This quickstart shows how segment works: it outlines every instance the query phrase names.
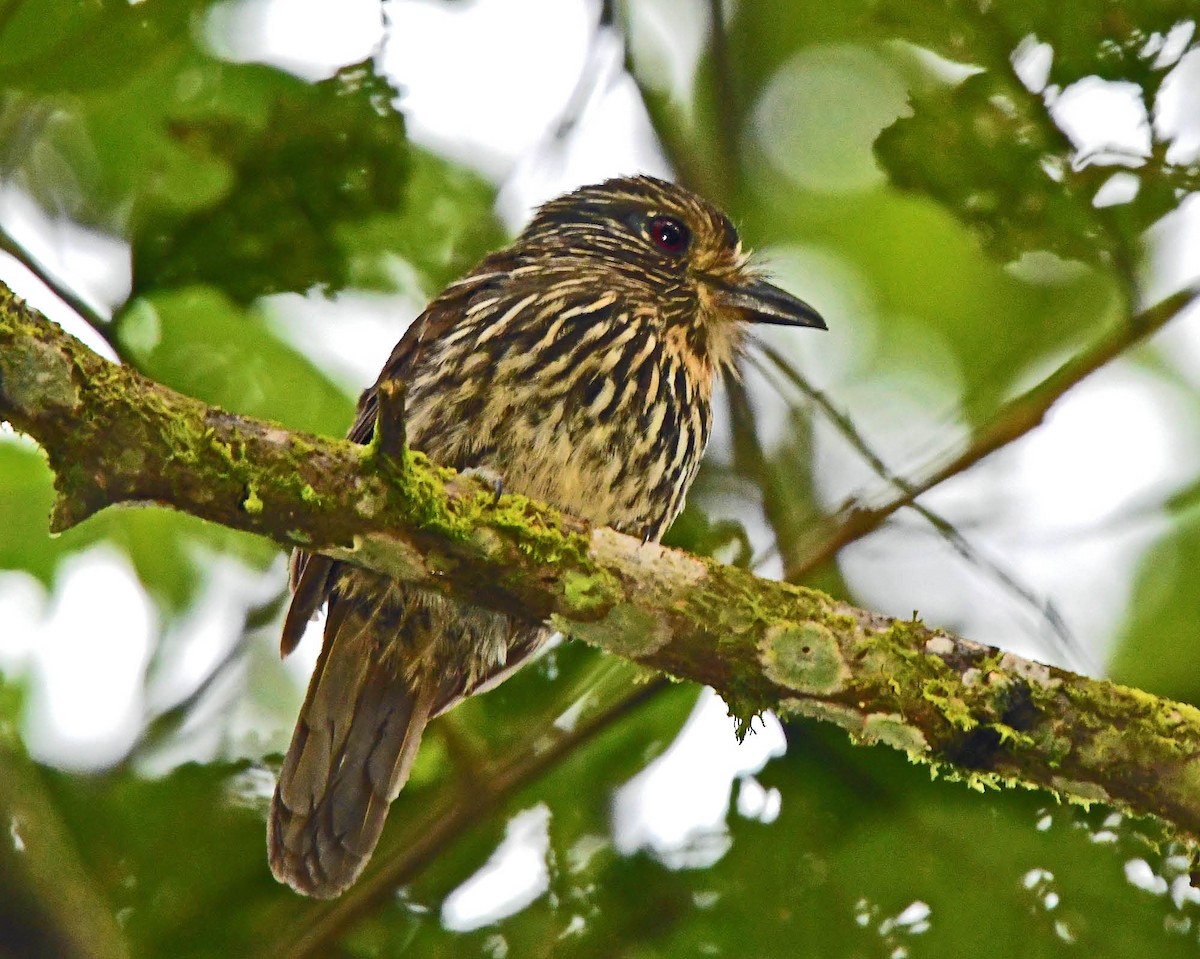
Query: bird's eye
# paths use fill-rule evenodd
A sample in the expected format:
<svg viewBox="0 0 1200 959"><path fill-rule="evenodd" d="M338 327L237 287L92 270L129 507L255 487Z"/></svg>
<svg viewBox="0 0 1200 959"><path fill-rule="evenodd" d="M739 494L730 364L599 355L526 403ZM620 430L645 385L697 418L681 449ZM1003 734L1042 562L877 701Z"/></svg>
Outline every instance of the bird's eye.
<svg viewBox="0 0 1200 959"><path fill-rule="evenodd" d="M677 219L667 216L657 216L650 220L648 227L648 233L653 243L662 251L672 255L680 255L688 249L691 241L691 233L687 226Z"/></svg>

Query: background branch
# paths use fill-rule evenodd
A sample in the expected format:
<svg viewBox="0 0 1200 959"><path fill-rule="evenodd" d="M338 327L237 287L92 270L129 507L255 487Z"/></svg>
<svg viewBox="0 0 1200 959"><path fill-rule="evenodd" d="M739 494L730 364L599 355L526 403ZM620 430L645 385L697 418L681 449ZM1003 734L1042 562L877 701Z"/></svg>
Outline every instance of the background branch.
<svg viewBox="0 0 1200 959"><path fill-rule="evenodd" d="M975 433L965 448L946 463L931 468L920 478L904 481L897 496L878 506L849 503L831 517L824 533L813 541L799 558L785 567L785 578L793 581L802 579L831 559L842 548L876 530L899 509L914 505L917 498L949 479L963 472L1040 425L1051 408L1067 391L1162 328L1200 298L1200 288L1179 291L1127 320L1089 348L1073 356L1036 385L1002 406L988 422Z"/></svg>

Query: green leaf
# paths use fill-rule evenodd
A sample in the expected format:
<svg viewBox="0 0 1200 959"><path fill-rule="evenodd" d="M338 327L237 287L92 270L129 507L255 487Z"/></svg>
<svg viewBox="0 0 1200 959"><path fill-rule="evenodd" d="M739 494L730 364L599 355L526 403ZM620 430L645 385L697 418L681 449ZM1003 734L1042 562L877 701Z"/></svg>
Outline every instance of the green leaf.
<svg viewBox="0 0 1200 959"><path fill-rule="evenodd" d="M0 167L48 210L127 237L133 246L133 294L201 284L217 287L238 304L278 291L339 290L350 284L395 288L397 258L408 259L434 291L504 239L491 208L495 190L481 179L409 146L395 90L370 61L345 68L328 80L311 84L272 67L224 62L211 55L203 44L203 20L210 2L71 5L32 2L18 4L4 39L16 38L40 57L0 58Z"/></svg>
<svg viewBox="0 0 1200 959"><path fill-rule="evenodd" d="M226 186L216 201L196 209L149 208L142 214L134 240L134 293L204 282L221 288L235 301L244 303L262 295L284 291L303 291L315 286L336 291L350 281L348 254L338 236L338 227L399 210L406 195L409 156L403 118L391 105L397 94L368 62L344 69L331 79L310 85L273 79L276 88L263 120L238 114L239 101L231 100L226 111L173 118L168 134L198 159L222 164L228 171Z"/></svg>
<svg viewBox="0 0 1200 959"><path fill-rule="evenodd" d="M5 771L0 780L0 820L6 824L6 841L0 844L0 927L4 932L5 953L16 956L94 957L98 959L122 959L126 954L116 918L82 863L46 786L46 773L31 761L15 734L14 707L18 707L22 691L0 681L0 761Z"/></svg>
<svg viewBox="0 0 1200 959"><path fill-rule="evenodd" d="M762 790L779 790L779 817L767 822L731 811L727 824L730 847L711 867L670 869L648 852L621 858L609 845L580 842L597 824L575 821L570 797L550 794L551 890L525 909L484 929L455 936L436 925L437 900L419 900L433 910L422 917L403 904L393 909L392 922L406 931L413 955L509 955L566 957L747 956L963 956L1008 958L1018 938L1023 957L1087 956L1116 959L1139 953L1165 957L1192 955L1200 907L1137 889L1126 878L1127 863L1142 859L1148 877L1169 884L1186 875L1186 860L1151 823L1109 820L1107 811L1059 807L1044 794L1009 791L979 796L960 784L931 781L926 771L886 748L854 748L837 729L806 724L789 729L789 754L769 765L753 783L743 783L749 810L761 809ZM697 836L695 849L720 848L725 839ZM583 787L588 795L605 782L589 778ZM388 949L368 949L366 955L389 955Z"/></svg>
<svg viewBox="0 0 1200 959"><path fill-rule="evenodd" d="M138 300L117 320L119 338L138 361L138 368L147 375L182 392L231 411L273 420L292 428L332 435L343 435L354 414L351 401L312 362L278 340L258 310L240 308L210 286L159 292Z"/></svg>
<svg viewBox="0 0 1200 959"><path fill-rule="evenodd" d="M0 86L16 88L35 93L65 93L86 94L125 83L131 74L148 63L192 44L200 13L213 5L213 0L145 0L134 5L120 0L63 3L58 0L22 0L6 11L0 53Z"/></svg>
<svg viewBox="0 0 1200 959"><path fill-rule="evenodd" d="M270 84L302 85L299 81L263 67L221 64L199 48L198 19L210 3L147 0L139 5L119 2L93 3L19 2L3 36L3 49L20 53L20 59L0 66L0 86L4 91L0 121L19 134L5 155L6 169L50 212L65 214L85 224L127 235L140 212L157 207L188 208L214 201L227 183L228 173L213 157L194 157L171 133L171 125L183 115L233 109L241 117L260 112ZM232 85L241 91L233 100L220 94ZM28 50L39 51L27 61Z"/></svg>
<svg viewBox="0 0 1200 959"><path fill-rule="evenodd" d="M293 913L298 904L269 876L263 842L265 791L270 781L267 772L244 763L183 766L162 779L142 780L124 772L90 778L57 773L50 781L59 812L70 828L91 875L119 915L133 955L195 957L250 955L271 933L271 904Z"/></svg>
<svg viewBox="0 0 1200 959"><path fill-rule="evenodd" d="M45 585L49 585L64 551L62 541L49 536L49 517L54 498L51 472L42 451L12 442L0 442L0 526L5 532L0 538L0 568L22 570L31 574Z"/></svg>
<svg viewBox="0 0 1200 959"><path fill-rule="evenodd" d="M1120 627L1109 664L1110 675L1115 681L1145 689L1161 695L1200 705L1200 671L1197 667L1195 611L1200 600L1200 585L1194 572L1200 563L1200 524L1196 520L1194 496L1196 491L1192 489L1183 510L1172 514L1173 523L1162 538L1145 551L1134 576L1125 621Z"/></svg>
<svg viewBox="0 0 1200 959"><path fill-rule="evenodd" d="M1165 0L1121 10L1105 0L1085 0L1057 10L1029 0L986 7L960 2L901 3L883 0L874 14L881 27L952 60L984 68L955 87L927 83L915 97L913 117L897 121L877 142L878 155L899 187L928 193L977 230L992 254L1008 260L1032 250L1047 250L1088 263L1117 265L1127 275L1138 256L1141 234L1197 187L1197 166L1177 166L1167 161L1169 143L1153 142L1149 158L1083 159L1050 117L1049 106L1058 93L1085 77L1136 85L1149 118L1156 114L1156 95L1176 59L1159 57L1165 34L1195 17L1187 0ZM1050 45L1046 93L1027 91L1011 66L1020 41L1030 39ZM1136 177L1138 190L1131 201L1098 208L1095 197L1116 171Z"/></svg>
<svg viewBox="0 0 1200 959"><path fill-rule="evenodd" d="M1049 44L1053 50L1049 81L1063 87L1086 76L1128 80L1157 87L1152 74L1161 74L1173 64L1158 61L1162 38L1173 28L1195 19L1195 6L1188 0L1153 0L1136 4L1118 5L1106 0L1077 0L1068 5L1053 8L1036 0L1017 0L1003 4L983 6L965 0L902 2L898 0L879 0L873 14L880 26L956 62L974 64L992 70L1003 70L1017 43L1028 35Z"/></svg>

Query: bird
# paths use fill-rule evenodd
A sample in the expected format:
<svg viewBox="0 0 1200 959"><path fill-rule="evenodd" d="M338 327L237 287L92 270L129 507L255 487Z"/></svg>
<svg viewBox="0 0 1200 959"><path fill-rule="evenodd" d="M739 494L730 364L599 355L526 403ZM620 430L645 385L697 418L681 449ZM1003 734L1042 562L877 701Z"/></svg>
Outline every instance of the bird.
<svg viewBox="0 0 1200 959"><path fill-rule="evenodd" d="M711 431L716 378L732 371L750 323L826 329L821 314L753 269L732 220L712 203L680 185L640 174L586 186L544 203L512 244L491 254L430 302L399 340L373 386L362 393L349 439L370 443L380 411L379 392L383 384L403 384L408 445L444 466L492 477L503 489L535 498L592 523L658 542L680 511ZM388 809L408 778L426 724L470 695L492 688L533 656L553 635L545 623L494 611L317 554L296 551L290 565L291 602L282 629L281 654L289 655L322 605L327 608L322 646L268 812L268 861L276 878L307 897L333 898L355 882L377 844Z"/></svg>

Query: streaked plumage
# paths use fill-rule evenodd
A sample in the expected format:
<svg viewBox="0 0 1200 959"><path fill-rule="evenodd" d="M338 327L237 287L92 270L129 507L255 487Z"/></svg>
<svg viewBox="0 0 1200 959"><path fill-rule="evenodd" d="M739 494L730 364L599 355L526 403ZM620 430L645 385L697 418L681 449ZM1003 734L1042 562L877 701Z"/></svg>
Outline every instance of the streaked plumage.
<svg viewBox="0 0 1200 959"><path fill-rule="evenodd" d="M714 376L733 362L746 320L823 327L814 310L748 271L736 232L726 215L696 195L663 181L639 176L587 187L545 204L514 244L493 254L436 298L403 336L373 387L364 393L350 438L365 444L375 428L377 382L398 378L406 384L406 426L409 443L443 465L487 470L502 477L506 489L546 501L585 519L658 540L680 510L709 435ZM501 680L550 637L544 626L454 601L321 556L297 553L293 560L293 598L281 640L285 656L297 644L308 620L328 601L324 643L274 798L268 826L269 857L275 876L306 895L333 896L354 881L375 846L390 802L404 785L426 722L467 696Z"/></svg>

